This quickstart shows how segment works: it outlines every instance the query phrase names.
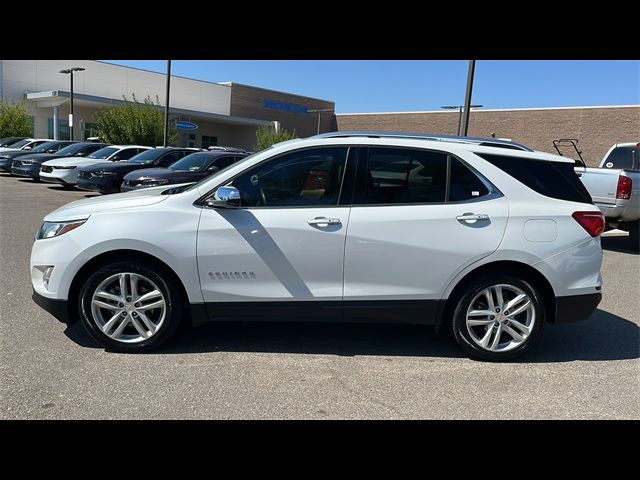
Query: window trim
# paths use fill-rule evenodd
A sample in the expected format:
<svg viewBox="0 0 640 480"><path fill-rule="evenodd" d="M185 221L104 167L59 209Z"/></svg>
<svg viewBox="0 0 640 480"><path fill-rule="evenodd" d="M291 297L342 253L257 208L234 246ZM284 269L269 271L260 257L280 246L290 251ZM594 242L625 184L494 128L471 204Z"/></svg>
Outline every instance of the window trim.
<svg viewBox="0 0 640 480"><path fill-rule="evenodd" d="M229 186L235 179L268 162L274 161L288 155L308 150L312 150L332 148L347 148L345 159L345 167L336 204L326 205L283 206L241 206L236 209L250 210L255 209L299 209L304 208L308 209L327 208L337 208L350 207L350 205L341 205L340 201L345 182L346 174L347 174L351 150L358 145L344 144L335 144L333 145L316 145L290 150L268 158L240 172L212 189L196 200L193 204L195 206L210 209L215 209L215 207L210 207L206 205L206 201L210 196L214 195L218 188L225 186Z"/></svg>
<svg viewBox="0 0 640 480"><path fill-rule="evenodd" d="M353 194L351 200L351 207L376 207L409 206L452 205L474 203L496 199L504 196L502 192L479 171L463 159L448 151L425 148L410 147L391 145L388 146L380 145L371 146L367 145L360 145L360 152L357 158L356 176L353 187ZM447 155L446 172L445 198L444 202L422 202L400 203L362 203L354 204L353 200L358 187L358 182L362 169L366 167L366 161L368 160L369 152L372 149L393 149L417 151L425 151ZM483 184L488 189L489 193L480 197L457 201L449 201L451 166L451 158L457 159L475 175Z"/></svg>

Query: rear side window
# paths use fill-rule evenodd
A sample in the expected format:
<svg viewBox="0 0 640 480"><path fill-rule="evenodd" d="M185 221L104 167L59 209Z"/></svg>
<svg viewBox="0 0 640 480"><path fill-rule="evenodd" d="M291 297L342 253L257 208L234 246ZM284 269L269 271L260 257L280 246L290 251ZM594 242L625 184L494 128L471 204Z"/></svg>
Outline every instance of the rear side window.
<svg viewBox="0 0 640 480"><path fill-rule="evenodd" d="M481 157L491 163L531 189L544 196L561 200L583 203L592 203L591 197L575 172L573 163L554 162L550 161L507 156L476 153Z"/></svg>
<svg viewBox="0 0 640 480"><path fill-rule="evenodd" d="M640 170L640 147L636 146L627 146L623 147L618 147L614 148L603 163L603 167L609 169L617 169Z"/></svg>
<svg viewBox="0 0 640 480"><path fill-rule="evenodd" d="M444 203L446 195L447 171L447 154L422 150L414 150L398 148L370 148L366 158L364 168L360 167L359 178L353 204L401 204L424 203Z"/></svg>
<svg viewBox="0 0 640 480"><path fill-rule="evenodd" d="M488 188L480 179L480 178L459 160L452 157L451 162L449 194L448 202L457 202L470 200L485 196L490 193Z"/></svg>

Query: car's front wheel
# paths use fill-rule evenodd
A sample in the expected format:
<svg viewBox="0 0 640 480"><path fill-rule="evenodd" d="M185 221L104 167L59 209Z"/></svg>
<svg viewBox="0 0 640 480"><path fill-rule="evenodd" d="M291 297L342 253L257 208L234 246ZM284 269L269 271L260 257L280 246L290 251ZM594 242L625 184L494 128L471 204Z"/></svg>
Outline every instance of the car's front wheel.
<svg viewBox="0 0 640 480"><path fill-rule="evenodd" d="M128 353L146 351L156 348L170 338L175 332L183 315L183 302L181 291L167 272L138 262L115 262L101 267L87 279L79 295L79 312L84 327L99 342L110 350Z"/></svg>
<svg viewBox="0 0 640 480"><path fill-rule="evenodd" d="M512 359L529 349L541 333L545 320L545 310L542 296L537 288L529 282L510 274L495 274L481 277L469 282L455 300L452 323L454 337L460 346L472 357L492 361L502 361Z"/></svg>

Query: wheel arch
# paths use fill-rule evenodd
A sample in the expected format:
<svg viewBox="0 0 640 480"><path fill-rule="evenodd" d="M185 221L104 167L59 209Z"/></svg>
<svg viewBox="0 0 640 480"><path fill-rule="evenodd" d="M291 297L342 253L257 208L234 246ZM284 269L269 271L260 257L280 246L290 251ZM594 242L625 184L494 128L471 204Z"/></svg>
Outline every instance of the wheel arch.
<svg viewBox="0 0 640 480"><path fill-rule="evenodd" d="M173 269L166 263L155 256L145 252L131 249L118 249L104 252L92 258L82 265L75 275L70 285L67 304L68 308L68 324L72 324L79 320L79 315L77 309L77 299L83 284L95 270L106 264L116 261L125 261L129 260L139 262L143 262L164 271L168 276L169 274L181 290L182 296L185 302L185 312L189 311L188 305L189 299L185 285Z"/></svg>
<svg viewBox="0 0 640 480"><path fill-rule="evenodd" d="M518 261L508 260L501 260L484 264L472 270L459 279L451 291L444 305L438 326L439 329L446 322L450 322L452 314L455 307L455 301L468 283L479 276L489 273L494 273L498 272L511 274L527 280L539 288L542 296L545 307L545 318L547 322L555 323L556 301L555 293L551 284L542 273L530 265Z"/></svg>

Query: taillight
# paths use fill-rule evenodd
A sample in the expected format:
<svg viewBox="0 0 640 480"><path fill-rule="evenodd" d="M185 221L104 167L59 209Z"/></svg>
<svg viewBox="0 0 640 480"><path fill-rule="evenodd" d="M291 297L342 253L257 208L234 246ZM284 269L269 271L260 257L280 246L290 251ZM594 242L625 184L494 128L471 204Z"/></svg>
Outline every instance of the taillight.
<svg viewBox="0 0 640 480"><path fill-rule="evenodd" d="M616 194L616 199L630 199L631 195L632 187L632 179L626 176L620 175L618 179L617 189Z"/></svg>
<svg viewBox="0 0 640 480"><path fill-rule="evenodd" d="M604 231L605 225L604 215L599 211L577 211L571 215L593 238L599 235Z"/></svg>

